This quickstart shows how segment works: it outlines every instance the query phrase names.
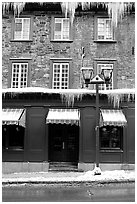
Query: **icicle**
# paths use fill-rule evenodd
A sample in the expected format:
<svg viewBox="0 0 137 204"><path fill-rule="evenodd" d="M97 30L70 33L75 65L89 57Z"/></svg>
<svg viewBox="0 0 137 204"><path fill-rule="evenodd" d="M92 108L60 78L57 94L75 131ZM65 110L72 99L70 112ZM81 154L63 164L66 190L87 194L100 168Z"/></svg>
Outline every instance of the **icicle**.
<svg viewBox="0 0 137 204"><path fill-rule="evenodd" d="M108 97L108 101L111 103L113 103L114 108L117 107L119 107L120 103L120 102L124 102L126 99L128 103L129 102L132 100L133 101L135 100L135 93L113 93L111 94L107 94ZM132 99L131 98L132 96Z"/></svg>
<svg viewBox="0 0 137 204"><path fill-rule="evenodd" d="M132 8L132 6L134 2L98 2L99 3L95 2L87 1L89 2L81 2L82 8L82 10L89 10L92 5L96 5L98 9L99 4L100 6L101 4L103 8L107 8L108 10L108 15L112 17L112 21L114 26L117 26L118 21L122 18L125 13L129 13L129 12ZM5 12L9 11L9 7L12 6L14 11L14 15L19 15L23 10L27 2L7 2L9 3L3 2L2 5L2 10L4 15L5 13ZM75 13L75 9L78 7L79 3L80 2L60 2L62 10L65 14L65 18L69 14L71 18L71 22L73 22ZM42 4L46 2L39 2L40 5L44 5Z"/></svg>

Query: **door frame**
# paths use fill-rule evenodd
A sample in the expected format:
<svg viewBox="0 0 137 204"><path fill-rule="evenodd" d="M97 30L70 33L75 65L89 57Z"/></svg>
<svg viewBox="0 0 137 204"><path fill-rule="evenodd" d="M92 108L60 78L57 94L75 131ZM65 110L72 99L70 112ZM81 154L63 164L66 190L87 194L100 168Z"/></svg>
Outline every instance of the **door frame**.
<svg viewBox="0 0 137 204"><path fill-rule="evenodd" d="M64 125L68 126L70 124L48 124L48 161L50 162L74 162L78 163L79 159L79 152L80 146L79 148L80 140L80 130L79 126L74 125L76 126L77 129L78 127L78 134L76 140L76 149L75 153L76 155L76 159L73 160L75 161L66 161L69 160L68 153L68 151L66 150L62 151L61 155L62 154L64 154L62 153L66 154L66 158L64 160L62 156L62 161L56 161L56 157L55 160L55 161L53 160L55 159L51 158L51 154L54 153L50 151L52 151L51 142L51 141L53 137L51 135L52 133L50 131L50 127L51 129L54 128L50 125L58 125L56 126L61 125L63 126ZM64 129L66 128L64 127L63 127ZM67 138L66 136L65 140ZM68 142L67 139L66 141Z"/></svg>

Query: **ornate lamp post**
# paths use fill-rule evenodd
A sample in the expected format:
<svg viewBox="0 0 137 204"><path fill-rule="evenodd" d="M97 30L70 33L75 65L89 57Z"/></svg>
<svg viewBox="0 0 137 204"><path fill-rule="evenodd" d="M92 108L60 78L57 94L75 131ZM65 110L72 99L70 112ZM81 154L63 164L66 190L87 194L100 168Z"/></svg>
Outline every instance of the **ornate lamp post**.
<svg viewBox="0 0 137 204"><path fill-rule="evenodd" d="M112 76L112 68L102 68L101 73L101 74L94 76L93 75L93 68L91 67L82 67L81 70L85 85L86 85L87 88L89 84L95 84L96 86L96 165L94 170L94 174L97 175L101 174L101 171L99 165L99 121L100 117L99 112L99 84L105 84L103 83L109 84L111 80Z"/></svg>

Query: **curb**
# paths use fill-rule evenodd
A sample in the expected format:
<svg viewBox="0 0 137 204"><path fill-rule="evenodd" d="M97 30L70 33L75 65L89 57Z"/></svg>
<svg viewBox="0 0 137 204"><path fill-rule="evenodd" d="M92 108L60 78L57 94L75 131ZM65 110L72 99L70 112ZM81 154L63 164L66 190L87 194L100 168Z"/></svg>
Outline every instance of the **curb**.
<svg viewBox="0 0 137 204"><path fill-rule="evenodd" d="M90 184L103 184L118 183L132 183L130 182L134 183L135 181L135 179L124 179L120 180L114 179L116 180L103 180L105 181L99 180L93 181L89 180L81 181L3 181L2 183L3 187L5 185L20 184L85 184L83 183Z"/></svg>

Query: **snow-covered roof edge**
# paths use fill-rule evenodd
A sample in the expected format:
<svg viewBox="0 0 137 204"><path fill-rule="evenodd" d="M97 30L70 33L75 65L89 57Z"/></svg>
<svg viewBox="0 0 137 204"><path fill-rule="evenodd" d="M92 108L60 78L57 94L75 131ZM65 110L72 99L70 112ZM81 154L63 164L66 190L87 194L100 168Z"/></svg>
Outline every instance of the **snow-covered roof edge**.
<svg viewBox="0 0 137 204"><path fill-rule="evenodd" d="M69 107L71 104L73 107L75 99L78 100L82 100L82 97L85 95L92 95L90 96L96 95L96 90L82 89L51 89L39 87L28 87L26 88L14 88L2 89L2 94L5 96L6 93L10 93L12 95L29 93L33 93L50 94L59 94L61 97L62 101L65 101ZM107 95L108 99L112 104L113 102L114 107L119 107L120 102L124 101L126 97L126 101L135 100L135 89L114 89L112 90L99 90L99 94L102 95Z"/></svg>
<svg viewBox="0 0 137 204"><path fill-rule="evenodd" d="M76 94L74 93L89 94L95 94L96 92L96 90L84 89L52 89L40 87L27 87L25 88L10 88L2 89L2 93L4 94L5 93L46 93L50 94L55 93L55 94L66 93L72 93ZM116 94L114 93L121 94L135 94L135 89L114 89L112 90L100 90L99 93L102 94L111 94L109 93Z"/></svg>

